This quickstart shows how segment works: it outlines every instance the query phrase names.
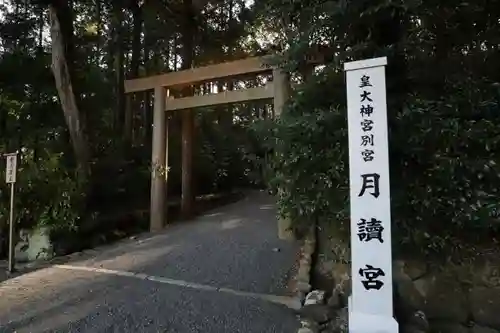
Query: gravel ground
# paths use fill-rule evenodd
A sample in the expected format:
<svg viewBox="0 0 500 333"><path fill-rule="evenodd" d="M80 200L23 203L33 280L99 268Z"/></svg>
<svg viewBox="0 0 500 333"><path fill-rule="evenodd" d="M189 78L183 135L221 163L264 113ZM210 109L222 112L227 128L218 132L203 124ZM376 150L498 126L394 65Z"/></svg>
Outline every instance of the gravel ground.
<svg viewBox="0 0 500 333"><path fill-rule="evenodd" d="M209 290L198 290L141 279L94 272L56 268L46 268L0 283L0 332L165 332L295 332L298 324L293 312L284 306L239 295ZM138 273L249 292L270 294L282 296L287 294L286 285L294 261L296 245L277 239L275 212L272 198L262 192L253 192L244 200L213 211L193 221L171 227L158 235L146 235L116 246L110 246L91 255L85 255L67 265L101 268Z"/></svg>

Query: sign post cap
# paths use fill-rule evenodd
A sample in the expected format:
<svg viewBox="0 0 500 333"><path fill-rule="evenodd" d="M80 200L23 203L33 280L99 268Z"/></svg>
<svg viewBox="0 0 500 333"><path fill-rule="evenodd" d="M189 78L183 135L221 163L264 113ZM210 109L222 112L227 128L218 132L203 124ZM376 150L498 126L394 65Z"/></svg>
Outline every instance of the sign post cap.
<svg viewBox="0 0 500 333"><path fill-rule="evenodd" d="M362 69L374 67L384 66L387 65L387 57L378 57L380 58L375 58L363 60L349 62L345 62L344 65L344 71L348 71Z"/></svg>

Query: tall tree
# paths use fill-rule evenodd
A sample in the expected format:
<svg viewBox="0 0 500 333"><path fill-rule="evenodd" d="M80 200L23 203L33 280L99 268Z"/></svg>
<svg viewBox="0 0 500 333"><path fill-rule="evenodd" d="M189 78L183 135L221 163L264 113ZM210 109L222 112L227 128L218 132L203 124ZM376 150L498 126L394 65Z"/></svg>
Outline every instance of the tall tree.
<svg viewBox="0 0 500 333"><path fill-rule="evenodd" d="M73 17L70 5L65 1L55 1L49 5L50 28L52 43L52 69L54 76L59 97L71 138L74 154L80 171L83 176L87 176L90 171L90 153L85 130L85 124L77 102L77 95L73 89L74 75L71 70L75 60L74 49Z"/></svg>
<svg viewBox="0 0 500 333"><path fill-rule="evenodd" d="M182 212L185 218L189 218L192 213L194 197L193 186L193 152L194 130L194 110L186 110L182 112L182 197ZM182 64L180 68L184 70L192 67L194 58L194 33L196 28L195 13L194 8L192 4L192 0L183 0L181 27L182 49L181 58ZM190 95L194 92L193 87L183 90L183 95Z"/></svg>
<svg viewBox="0 0 500 333"><path fill-rule="evenodd" d="M114 84L115 90L115 100L114 127L119 133L123 126L124 122L125 106L124 86L125 70L124 62L125 58L124 51L124 0L118 0L112 2L112 47L111 56L114 61L114 76L115 80Z"/></svg>
<svg viewBox="0 0 500 333"><path fill-rule="evenodd" d="M130 67L128 74L128 79L137 78L139 75L140 62L141 54L141 38L143 22L142 17L142 8L138 0L132 0L130 7L132 14L132 51ZM125 108L125 117L124 135L127 142L131 142L133 127L133 110L137 109L138 104L135 100L136 96L127 96L127 104Z"/></svg>

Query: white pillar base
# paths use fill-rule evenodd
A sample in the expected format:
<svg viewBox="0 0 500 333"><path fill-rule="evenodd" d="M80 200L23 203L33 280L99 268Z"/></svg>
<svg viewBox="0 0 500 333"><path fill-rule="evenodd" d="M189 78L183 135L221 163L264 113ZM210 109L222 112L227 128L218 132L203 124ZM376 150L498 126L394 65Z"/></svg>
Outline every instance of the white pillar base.
<svg viewBox="0 0 500 333"><path fill-rule="evenodd" d="M399 333L399 326L397 321L393 317L387 316L383 316L358 312L356 312L352 309L351 302L351 296L348 300L349 306L349 333Z"/></svg>

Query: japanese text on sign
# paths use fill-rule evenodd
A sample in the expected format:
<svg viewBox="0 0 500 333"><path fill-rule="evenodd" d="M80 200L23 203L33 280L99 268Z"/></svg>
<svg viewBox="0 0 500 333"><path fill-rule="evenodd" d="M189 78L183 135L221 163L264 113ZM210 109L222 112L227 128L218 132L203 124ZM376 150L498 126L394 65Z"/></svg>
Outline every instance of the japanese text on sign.
<svg viewBox="0 0 500 333"><path fill-rule="evenodd" d="M8 154L10 155L6 155L6 183L14 183L16 182L17 162L17 154Z"/></svg>
<svg viewBox="0 0 500 333"><path fill-rule="evenodd" d="M349 63L345 65L347 84L349 143L351 232L352 278L353 278L352 301L352 311L362 313L392 317L392 272L390 200L387 129L387 118L385 88L385 57Z"/></svg>

